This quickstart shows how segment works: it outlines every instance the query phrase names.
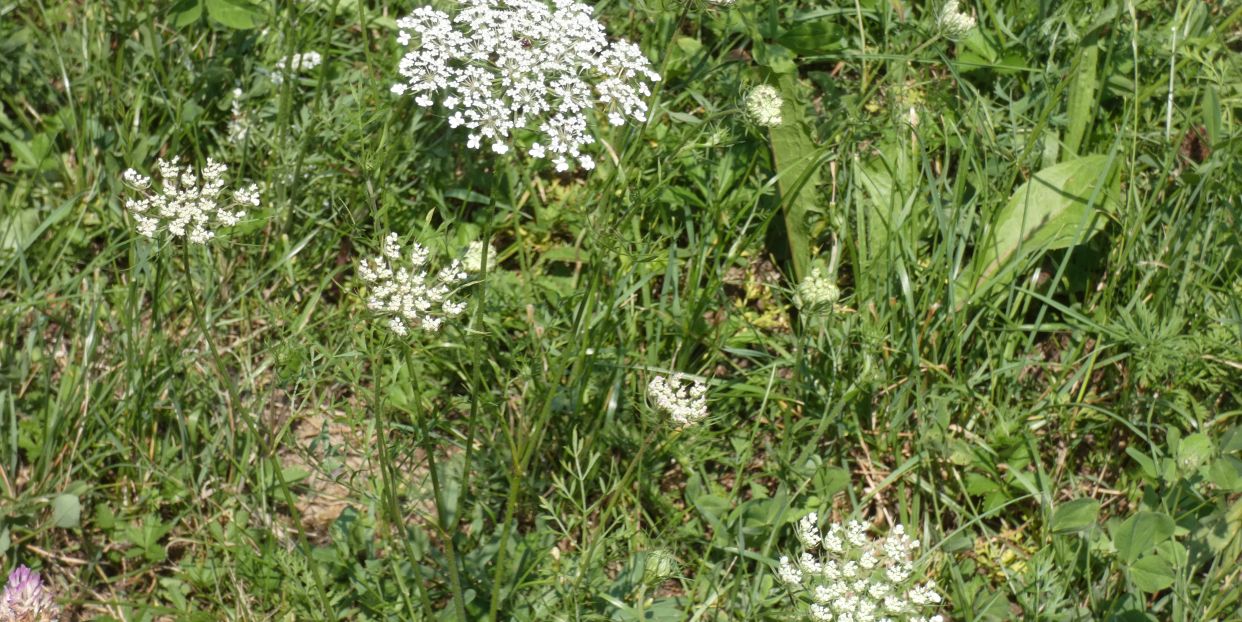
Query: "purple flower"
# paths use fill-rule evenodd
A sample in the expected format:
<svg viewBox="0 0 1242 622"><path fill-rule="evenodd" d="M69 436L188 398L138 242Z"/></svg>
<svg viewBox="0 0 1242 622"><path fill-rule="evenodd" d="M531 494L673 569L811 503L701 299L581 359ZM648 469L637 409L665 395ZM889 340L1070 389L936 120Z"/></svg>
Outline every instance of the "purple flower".
<svg viewBox="0 0 1242 622"><path fill-rule="evenodd" d="M20 565L10 573L3 593L0 597L0 622L54 622L59 619L59 610L53 601L51 593L45 589L39 573L31 571L27 566Z"/></svg>

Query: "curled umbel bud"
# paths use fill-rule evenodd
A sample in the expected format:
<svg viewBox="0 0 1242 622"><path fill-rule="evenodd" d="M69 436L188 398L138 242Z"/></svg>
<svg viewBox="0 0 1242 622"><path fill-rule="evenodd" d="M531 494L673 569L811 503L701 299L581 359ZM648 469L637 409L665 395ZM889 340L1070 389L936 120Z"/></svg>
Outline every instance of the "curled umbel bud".
<svg viewBox="0 0 1242 622"><path fill-rule="evenodd" d="M974 16L959 10L959 0L948 0L943 6L937 17L937 25L940 31L946 38L956 41L963 39L969 35L976 25Z"/></svg>
<svg viewBox="0 0 1242 622"><path fill-rule="evenodd" d="M770 85L759 85L750 90L746 98L746 111L750 120L758 126L767 128L779 126L782 122L781 110L783 101L778 91Z"/></svg>

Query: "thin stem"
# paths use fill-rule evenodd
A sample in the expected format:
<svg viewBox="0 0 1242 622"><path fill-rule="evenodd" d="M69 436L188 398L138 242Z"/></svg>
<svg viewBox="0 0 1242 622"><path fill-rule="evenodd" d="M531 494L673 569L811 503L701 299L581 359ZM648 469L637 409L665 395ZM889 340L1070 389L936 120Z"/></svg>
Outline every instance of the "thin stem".
<svg viewBox="0 0 1242 622"><path fill-rule="evenodd" d="M433 442L432 426L428 424L421 405L421 389L417 374L412 374L413 400L416 421L422 440L422 445L428 461L428 467L433 489L433 496L436 507L436 526L445 543L445 552L449 568L450 585L453 595L454 608L459 622L467 622L464 597L453 536L455 526L446 524L455 520L450 515L442 494L435 457L436 446Z"/></svg>
<svg viewBox="0 0 1242 622"><path fill-rule="evenodd" d="M427 590L415 562L419 559L413 550L409 538L404 537L405 524L396 491L396 477L392 467L387 444L388 430L384 413L382 387L387 386L383 381L381 353L388 349L382 346L373 352L372 365L374 398L371 406L376 418L376 432L385 505L393 528L397 533L406 550L406 554L415 570L415 576L422 607L427 616L431 616L434 610ZM417 618L416 612L399 567L394 572L404 601L412 617Z"/></svg>
<svg viewBox="0 0 1242 622"><path fill-rule="evenodd" d="M441 491L435 458L435 446L429 442L424 448L427 456L430 475L432 481L433 493L437 509L437 525L445 544L445 551L449 567L449 577L457 619L462 622L467 621L464 597L458 561L455 549L454 538L455 527L446 525L446 510Z"/></svg>
<svg viewBox="0 0 1242 622"><path fill-rule="evenodd" d="M183 243L181 252L183 273L187 284L192 311L203 338L206 341L218 374L224 379L229 396L230 433L229 438L230 454L236 456L235 450L236 436L233 413L235 405L240 404L236 379L227 371L207 324L204 309L199 304L190 267L188 246ZM282 471L278 464L271 468L289 511L299 543L308 559L314 560L302 523L301 517ZM311 574L315 582L321 605L331 620L337 620L336 613L327 597L317 563L314 563ZM258 442L262 451L263 461L274 454L264 435L255 422L250 417L242 417L252 435Z"/></svg>
<svg viewBox="0 0 1242 622"><path fill-rule="evenodd" d="M647 450L658 433L662 430L662 426L655 426L644 439L638 451L629 464L619 484L614 487L602 504L597 514L598 518L587 541L588 546L580 568L590 568L592 559L601 542L601 533L607 521L607 516L619 497L621 492L629 487ZM579 589L584 573L580 572L575 582L575 592Z"/></svg>

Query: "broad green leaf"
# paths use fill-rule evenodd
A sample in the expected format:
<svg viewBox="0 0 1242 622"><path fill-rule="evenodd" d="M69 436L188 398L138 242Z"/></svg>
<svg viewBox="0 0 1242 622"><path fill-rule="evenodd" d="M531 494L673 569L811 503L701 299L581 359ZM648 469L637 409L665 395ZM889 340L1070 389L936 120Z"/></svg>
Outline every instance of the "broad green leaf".
<svg viewBox="0 0 1242 622"><path fill-rule="evenodd" d="M844 30L837 24L835 16L824 16L816 19L806 20L797 23L783 33L777 40L783 46L802 56L821 54L837 51L845 48L844 35Z"/></svg>
<svg viewBox="0 0 1242 622"><path fill-rule="evenodd" d="M36 208L24 208L0 217L0 251L24 251L34 240L39 221L40 210Z"/></svg>
<svg viewBox="0 0 1242 622"><path fill-rule="evenodd" d="M789 49L781 45L773 44L756 44L754 48L754 61L761 66L766 67L774 74L795 74L797 69L795 54Z"/></svg>
<svg viewBox="0 0 1242 622"><path fill-rule="evenodd" d="M79 497L73 494L61 494L54 498L52 502L52 507L53 513L52 518L54 526L61 528L76 528L80 525L81 505Z"/></svg>
<svg viewBox="0 0 1242 622"><path fill-rule="evenodd" d="M1167 560L1155 555L1146 555L1129 567L1130 577L1139 589L1148 593L1153 593L1168 588L1175 580L1174 572Z"/></svg>
<svg viewBox="0 0 1242 622"><path fill-rule="evenodd" d="M1232 456L1222 456L1213 462L1209 469L1207 478L1210 482L1223 490L1230 492L1242 492L1242 461Z"/></svg>
<svg viewBox="0 0 1242 622"><path fill-rule="evenodd" d="M262 8L245 0L205 0L205 5L209 16L221 24L229 28L242 30L254 28L262 23L265 14Z"/></svg>
<svg viewBox="0 0 1242 622"><path fill-rule="evenodd" d="M805 121L805 109L808 100L807 89L793 73L779 76L778 88L784 101L782 108L782 124L769 130L774 167L776 171L781 203L784 209L786 231L791 261L796 279L800 280L806 275L810 260L810 233L807 218L816 206L821 167L819 161L820 150L813 139L810 128Z"/></svg>
<svg viewBox="0 0 1242 622"><path fill-rule="evenodd" d="M1227 454L1238 452L1242 452L1242 426L1234 426L1225 432L1221 437L1221 449L1222 453Z"/></svg>
<svg viewBox="0 0 1242 622"><path fill-rule="evenodd" d="M981 295L1016 269L1030 256L1044 251L1064 248L1087 241L1105 224L1104 215L1114 212L1120 193L1120 177L1108 156L1095 155L1080 158L1044 169L1018 188L1003 208L997 212L978 245L969 266L958 279L959 300L964 304L969 297Z"/></svg>
<svg viewBox="0 0 1242 622"><path fill-rule="evenodd" d="M898 142L889 142L878 147L878 153L866 160L856 159L850 179L856 222L855 243L857 247L855 288L860 296L870 296L884 291L884 285L897 270L894 266L900 259L902 244L915 243L919 235L917 227L929 205L914 189L918 183L917 167L908 149Z"/></svg>
<svg viewBox="0 0 1242 622"><path fill-rule="evenodd" d="M699 52L702 48L702 43L698 38L682 36L677 38L675 42L676 46L689 57Z"/></svg>
<svg viewBox="0 0 1242 622"><path fill-rule="evenodd" d="M1218 144L1222 139L1222 111L1217 88L1209 84L1204 90L1202 104L1204 123L1209 141L1209 146Z"/></svg>
<svg viewBox="0 0 1242 622"><path fill-rule="evenodd" d="M1215 448L1212 440L1202 433L1194 433L1180 440L1177 447L1177 460L1180 467L1187 470L1194 470L1208 462L1215 452Z"/></svg>
<svg viewBox="0 0 1242 622"><path fill-rule="evenodd" d="M1173 535L1175 527L1174 521L1167 514L1147 511L1140 511L1121 523L1112 535L1112 539L1118 557L1123 563L1130 564Z"/></svg>
<svg viewBox="0 0 1242 622"><path fill-rule="evenodd" d="M1075 156L1079 153L1082 139L1094 116L1096 108L1095 103L1096 98L1098 55L1098 46L1092 41L1080 50L1074 66L1075 70L1069 90L1067 109L1069 121L1064 141L1067 155Z"/></svg>
<svg viewBox="0 0 1242 622"><path fill-rule="evenodd" d="M1148 479L1153 480L1158 477L1158 469L1154 460L1150 457L1140 452L1132 447L1127 447L1125 451L1129 456L1139 464L1142 469L1144 474Z"/></svg>
<svg viewBox="0 0 1242 622"><path fill-rule="evenodd" d="M1056 534L1064 534L1082 531L1096 524L1100 504L1097 500L1089 498L1082 498L1072 500L1055 508L1052 517L1050 524L1051 531Z"/></svg>

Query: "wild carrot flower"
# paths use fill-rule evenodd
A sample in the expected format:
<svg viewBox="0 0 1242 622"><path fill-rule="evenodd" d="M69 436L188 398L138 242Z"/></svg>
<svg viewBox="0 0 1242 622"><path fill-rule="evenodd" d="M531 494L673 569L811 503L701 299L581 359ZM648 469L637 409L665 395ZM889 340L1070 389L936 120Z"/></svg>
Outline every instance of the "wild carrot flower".
<svg viewBox="0 0 1242 622"><path fill-rule="evenodd" d="M122 175L124 182L141 193L140 197L126 199L125 205L137 222L138 233L153 239L162 228L174 237L186 237L193 243L205 243L215 236L217 228L236 225L246 214L240 207L258 207L260 203L258 188L255 184L228 194L224 190L227 166L209 158L205 168L197 175L189 165L181 165L175 160L160 159L157 163L160 181L157 188L153 186L152 179L128 168Z"/></svg>
<svg viewBox="0 0 1242 622"><path fill-rule="evenodd" d="M965 38L976 25L976 19L971 15L959 10L959 0L947 0L941 9L937 17L937 25L940 31L946 38L956 41Z"/></svg>
<svg viewBox="0 0 1242 622"><path fill-rule="evenodd" d="M693 380L686 375L678 373L669 378L658 376L652 378L648 385L648 395L656 404L657 408L667 414L677 427L686 427L699 422L707 416L706 392L707 388L705 384L697 380Z"/></svg>
<svg viewBox="0 0 1242 622"><path fill-rule="evenodd" d="M543 0L463 0L455 16L423 6L399 21L398 44L409 47L397 68L403 80L391 86L393 94L412 94L417 105L428 109L439 99L452 128L467 128L467 148L478 149L485 141L496 154L508 153L513 133L533 133L536 139L525 151L533 159L550 158L559 172L570 169L570 158L586 169L593 169L595 161L581 149L595 141L589 131L588 114L600 107L611 125L624 125L627 118L642 121L648 112L644 99L651 94L648 83L661 79L637 46L625 41L608 42L604 27L592 17L590 7L572 0L555 0L553 8Z"/></svg>
<svg viewBox="0 0 1242 622"><path fill-rule="evenodd" d="M360 276L369 287L368 308L380 315L388 318L387 324L392 331L403 336L412 328L434 332L440 328L444 319L460 315L465 309L465 303L450 299L455 287L468 278L460 260L455 260L437 272L431 272L429 265L430 251L416 242L408 249L401 248L397 233L390 233L386 238L380 255L363 261L359 268Z"/></svg>
<svg viewBox="0 0 1242 622"><path fill-rule="evenodd" d="M868 525L853 520L845 526L834 522L825 533L819 530L817 513L811 512L799 522L797 535L803 549L797 561L782 555L777 566L777 577L798 600L810 600L808 610L812 619L828 622L942 622L943 618L933 612L942 599L931 579L921 585L914 580L914 562L911 556L920 543L909 537L901 525L894 526L888 537L874 540L867 535Z"/></svg>
<svg viewBox="0 0 1242 622"><path fill-rule="evenodd" d="M774 87L765 84L752 88L746 98L746 111L752 122L761 127L775 127L782 123L781 109L783 101L779 93Z"/></svg>
<svg viewBox="0 0 1242 622"><path fill-rule="evenodd" d="M27 566L20 565L10 573L3 594L0 594L0 622L54 622L59 619L60 612L48 590L44 588L39 573L31 571Z"/></svg>
<svg viewBox="0 0 1242 622"><path fill-rule="evenodd" d="M322 56L316 50L303 53L296 53L278 61L273 67L270 78L273 84L282 84L285 77L290 77L300 73L309 71L319 66L322 62Z"/></svg>

